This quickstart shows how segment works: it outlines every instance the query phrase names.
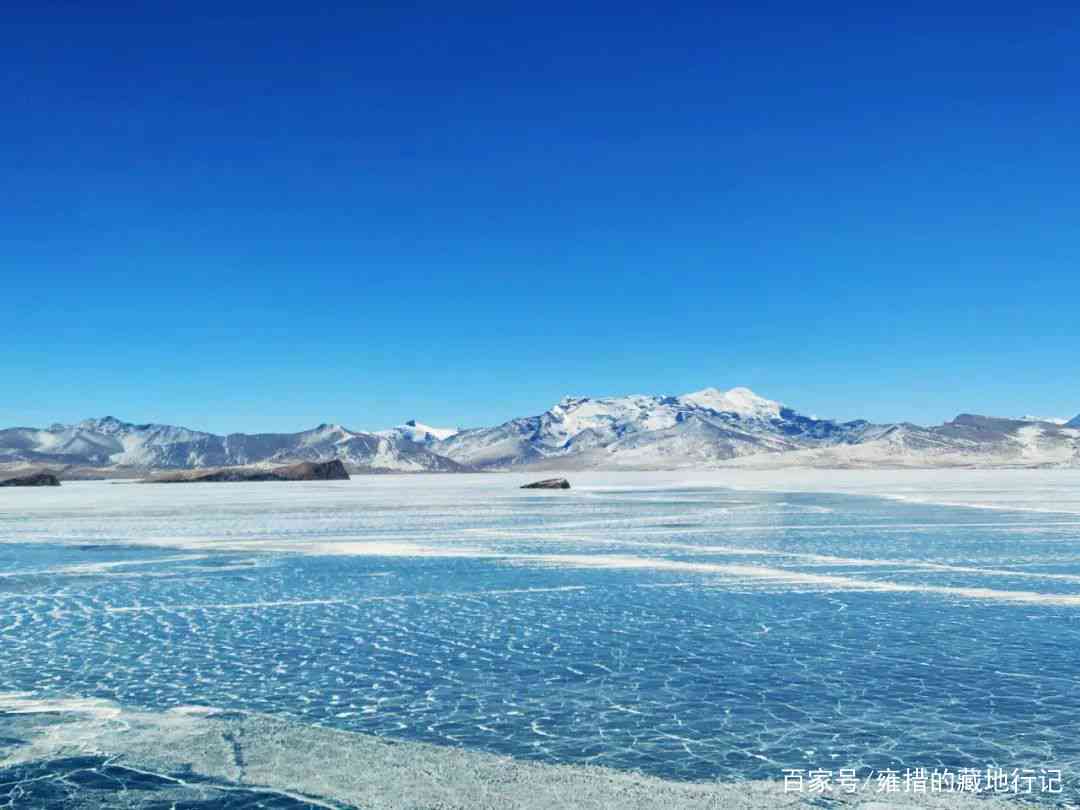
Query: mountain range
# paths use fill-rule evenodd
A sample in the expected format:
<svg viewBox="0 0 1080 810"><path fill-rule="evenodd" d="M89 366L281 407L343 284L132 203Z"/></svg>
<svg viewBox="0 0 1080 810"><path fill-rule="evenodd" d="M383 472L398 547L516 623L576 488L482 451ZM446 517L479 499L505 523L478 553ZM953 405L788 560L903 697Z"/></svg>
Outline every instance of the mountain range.
<svg viewBox="0 0 1080 810"><path fill-rule="evenodd" d="M672 469L741 466L879 467L1080 466L1080 415L1066 423L1029 417L1001 418L963 414L941 425L928 427L905 423L877 424L862 420L844 422L807 416L745 388L707 389L679 396L567 397L540 415L518 418L496 426L461 430L432 427L412 420L387 431L363 432L328 423L299 433L228 434L224 436L168 425L131 423L108 417L42 429L18 427L0 430L0 464L7 468L61 467L65 473L119 474L126 470L171 469L261 465L339 459L353 472L462 472L486 470Z"/></svg>

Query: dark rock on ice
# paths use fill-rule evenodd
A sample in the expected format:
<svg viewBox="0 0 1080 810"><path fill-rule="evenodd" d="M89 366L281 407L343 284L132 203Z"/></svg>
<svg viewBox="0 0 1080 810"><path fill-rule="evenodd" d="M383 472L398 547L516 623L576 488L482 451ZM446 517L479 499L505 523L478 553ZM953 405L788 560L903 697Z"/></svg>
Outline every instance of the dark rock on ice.
<svg viewBox="0 0 1080 810"><path fill-rule="evenodd" d="M216 482L300 481L323 480L349 480L350 477L343 463L337 459L324 462L305 462L273 469L247 468L228 468L206 471L182 471L160 475L146 479L147 482L160 483Z"/></svg>
<svg viewBox="0 0 1080 810"><path fill-rule="evenodd" d="M278 468L272 471L275 475L284 480L349 480L350 476L341 460L335 459L330 461L318 462L303 462L290 466Z"/></svg>
<svg viewBox="0 0 1080 810"><path fill-rule="evenodd" d="M570 489L570 484L568 480L563 478L556 478L543 480L524 485L520 488L527 489Z"/></svg>
<svg viewBox="0 0 1080 810"><path fill-rule="evenodd" d="M45 472L40 472L34 474L0 480L0 487L15 486L35 487L38 486L59 486L60 482L54 474Z"/></svg>

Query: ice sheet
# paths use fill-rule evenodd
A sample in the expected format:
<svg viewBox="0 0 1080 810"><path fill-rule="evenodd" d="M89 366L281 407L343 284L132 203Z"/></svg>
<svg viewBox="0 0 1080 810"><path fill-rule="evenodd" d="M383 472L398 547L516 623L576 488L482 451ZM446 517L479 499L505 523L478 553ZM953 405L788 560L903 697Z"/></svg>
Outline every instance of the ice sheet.
<svg viewBox="0 0 1080 810"><path fill-rule="evenodd" d="M58 489L0 491L0 688L34 701L106 699L155 716L194 702L354 734L512 757L517 764L603 768L669 782L773 785L785 767L1061 767L1074 796L1080 759L1080 516L1074 508L1076 476L1064 471L1027 471L841 474L734 471L707 475L630 474L574 475L569 492L521 491L525 475L357 477L353 481L165 486L105 482L67 483ZM85 716L85 703L70 703L64 713Z"/></svg>

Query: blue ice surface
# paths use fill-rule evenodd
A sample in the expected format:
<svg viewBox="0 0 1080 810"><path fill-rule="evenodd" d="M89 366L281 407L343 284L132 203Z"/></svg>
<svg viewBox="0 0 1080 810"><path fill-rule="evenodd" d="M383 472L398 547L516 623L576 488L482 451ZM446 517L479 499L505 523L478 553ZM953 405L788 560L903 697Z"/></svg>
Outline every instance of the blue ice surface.
<svg viewBox="0 0 1080 810"><path fill-rule="evenodd" d="M1060 768L1073 792L1080 756L1080 608L910 592L889 593L793 585L692 571L573 567L492 556L406 557L200 550L201 557L152 563L184 552L91 542L79 544L0 544L0 691L101 697L152 710L193 703L261 712L353 731L476 749L549 763L588 763L685 780L779 779L785 768ZM1019 574L1080 575L1080 518L920 505L873 498L670 490L599 495L577 526L557 501L529 502L529 518L485 519L484 526L507 533L490 548L502 554L615 554L691 562L736 563L903 583L1073 594L1078 583ZM120 561L144 563L61 575L41 573L49 567ZM719 545L764 553L717 555L703 549ZM789 553L843 557L843 564L818 563ZM949 568L918 568L928 560Z"/></svg>

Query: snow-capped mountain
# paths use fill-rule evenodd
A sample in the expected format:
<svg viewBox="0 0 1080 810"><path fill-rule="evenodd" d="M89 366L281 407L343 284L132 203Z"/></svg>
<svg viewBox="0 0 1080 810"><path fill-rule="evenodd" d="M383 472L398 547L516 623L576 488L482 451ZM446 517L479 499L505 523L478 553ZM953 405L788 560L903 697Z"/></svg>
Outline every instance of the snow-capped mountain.
<svg viewBox="0 0 1080 810"><path fill-rule="evenodd" d="M576 468L645 468L713 465L739 456L794 451L818 442L836 442L859 437L868 425L862 421L846 423L811 419L742 387L726 391L711 388L677 397L637 395L609 398L567 397L539 416L512 420L496 427L462 431L431 446L436 452L473 467L498 469L525 465Z"/></svg>
<svg viewBox="0 0 1080 810"><path fill-rule="evenodd" d="M434 428L412 420L385 432L358 432L330 423L300 433L218 435L165 425L128 423L109 417L45 429L15 428L0 431L0 465L66 465L113 468L180 468L263 464L340 459L354 471L443 471L530 469L668 469L737 466L894 467L985 466L1080 466L1080 416L1065 424L1033 418L1008 419L962 414L944 425L925 427L907 423L875 424L862 420L845 422L809 417L745 388L707 389L679 396L566 397L545 412L492 427L461 430Z"/></svg>
<svg viewBox="0 0 1080 810"><path fill-rule="evenodd" d="M386 431L379 431L376 435L392 438L400 438L416 443L426 445L449 438L459 432L457 428L439 428L426 425L415 420L409 420L401 425Z"/></svg>
<svg viewBox="0 0 1080 810"><path fill-rule="evenodd" d="M1071 428L1080 428L1080 414L1079 414L1071 420L1066 423L1065 426Z"/></svg>
<svg viewBox="0 0 1080 810"><path fill-rule="evenodd" d="M457 471L462 468L455 462L432 452L422 445L400 437L352 431L336 424L324 424L305 432L275 434L232 434L223 436L166 425L127 423L111 417L86 420L75 425L55 425L49 429L15 428L0 431L0 462L59 464L95 467L182 468L267 464L338 459L356 470L383 471Z"/></svg>
<svg viewBox="0 0 1080 810"><path fill-rule="evenodd" d="M550 469L662 469L731 466L943 466L1080 464L1080 430L1038 420L1012 420L966 415L938 427L925 427L909 424L875 425L863 420L845 422L809 417L743 387L725 391L709 388L680 396L631 396L611 398L567 397L539 416L515 419L496 427L462 431L430 446L434 451L467 465L488 470L527 467Z"/></svg>

